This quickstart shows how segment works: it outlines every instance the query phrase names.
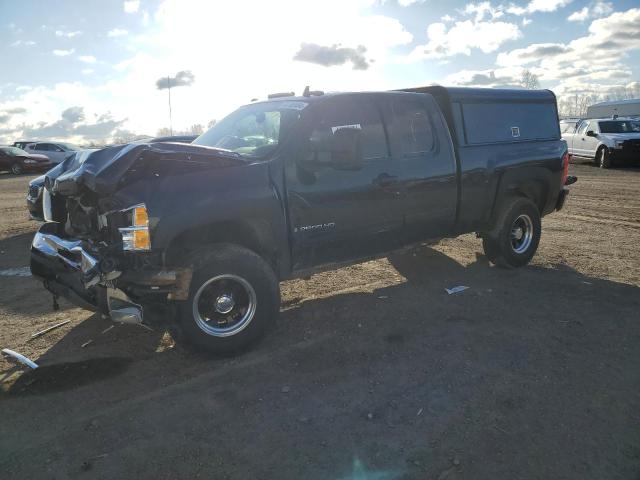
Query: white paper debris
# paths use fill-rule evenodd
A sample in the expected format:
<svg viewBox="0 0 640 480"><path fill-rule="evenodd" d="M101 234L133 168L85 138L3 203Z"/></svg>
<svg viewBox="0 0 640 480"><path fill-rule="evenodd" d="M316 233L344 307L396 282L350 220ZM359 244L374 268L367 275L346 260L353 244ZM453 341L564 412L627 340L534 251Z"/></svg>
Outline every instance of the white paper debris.
<svg viewBox="0 0 640 480"><path fill-rule="evenodd" d="M450 288L445 288L446 291L449 295L461 292L470 288L471 287L465 286L456 286L449 289Z"/></svg>

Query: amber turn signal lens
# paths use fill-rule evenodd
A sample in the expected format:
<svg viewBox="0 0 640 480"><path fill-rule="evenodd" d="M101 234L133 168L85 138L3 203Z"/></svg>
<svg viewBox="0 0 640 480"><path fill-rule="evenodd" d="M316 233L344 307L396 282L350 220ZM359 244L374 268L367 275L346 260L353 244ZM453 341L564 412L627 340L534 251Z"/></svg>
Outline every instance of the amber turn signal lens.
<svg viewBox="0 0 640 480"><path fill-rule="evenodd" d="M147 212L145 207L135 207L133 213L133 226L148 226L149 222Z"/></svg>
<svg viewBox="0 0 640 480"><path fill-rule="evenodd" d="M150 250L151 247L150 242L149 230L133 230L133 242L135 250Z"/></svg>

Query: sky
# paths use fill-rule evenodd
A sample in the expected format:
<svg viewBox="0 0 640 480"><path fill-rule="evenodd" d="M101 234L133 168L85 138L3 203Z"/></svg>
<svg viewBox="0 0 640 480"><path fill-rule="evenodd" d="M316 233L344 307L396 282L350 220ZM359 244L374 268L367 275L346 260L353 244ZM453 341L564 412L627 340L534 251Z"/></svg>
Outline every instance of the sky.
<svg viewBox="0 0 640 480"><path fill-rule="evenodd" d="M516 0L512 1L360 0L56 0L0 0L0 56L4 62L0 75L0 144L23 139L54 139L79 143L100 142L132 134L154 135L169 124L167 84L171 85L173 130L186 130L195 124L206 125L256 98L266 98L268 93L292 91L299 95L307 84L313 90L336 91L385 90L436 84L451 86L519 87L524 68L538 76L541 88L551 88L560 98L577 94L606 94L618 88L637 86L640 79L640 1Z"/></svg>

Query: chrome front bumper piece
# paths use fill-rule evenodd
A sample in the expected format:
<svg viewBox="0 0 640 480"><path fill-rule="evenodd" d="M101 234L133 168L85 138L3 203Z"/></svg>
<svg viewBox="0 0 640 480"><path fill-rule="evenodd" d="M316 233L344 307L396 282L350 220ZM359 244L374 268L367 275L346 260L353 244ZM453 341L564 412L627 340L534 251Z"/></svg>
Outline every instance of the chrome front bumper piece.
<svg viewBox="0 0 640 480"><path fill-rule="evenodd" d="M84 250L82 246L82 241L78 240L72 241L63 239L53 234L47 233L43 233L40 231L36 233L32 243L32 248L38 251L42 254L52 259L57 259L69 267L82 273L83 285L87 288L97 284L101 279L100 272L98 266L98 260Z"/></svg>
<svg viewBox="0 0 640 480"><path fill-rule="evenodd" d="M32 244L31 270L33 275L42 279L46 288L55 295L63 296L75 304L84 308L110 315L113 320L123 323L143 323L143 310L141 306L131 301L123 291L112 287L110 280L100 270L99 259L84 249L82 240L71 240L62 238L55 233L58 227L56 223L45 223L35 235Z"/></svg>

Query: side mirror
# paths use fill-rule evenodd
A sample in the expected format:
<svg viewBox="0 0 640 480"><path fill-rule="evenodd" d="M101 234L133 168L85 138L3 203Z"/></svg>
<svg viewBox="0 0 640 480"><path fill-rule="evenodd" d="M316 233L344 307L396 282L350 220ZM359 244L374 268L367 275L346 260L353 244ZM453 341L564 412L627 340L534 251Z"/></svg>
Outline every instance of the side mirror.
<svg viewBox="0 0 640 480"><path fill-rule="evenodd" d="M586 132L586 136L592 137L596 137L597 135L594 131L590 130Z"/></svg>
<svg viewBox="0 0 640 480"><path fill-rule="evenodd" d="M332 154L332 167L337 170L347 170L352 171L359 170L363 167L362 144L362 133L360 128L340 128L333 133L333 139L331 152Z"/></svg>

